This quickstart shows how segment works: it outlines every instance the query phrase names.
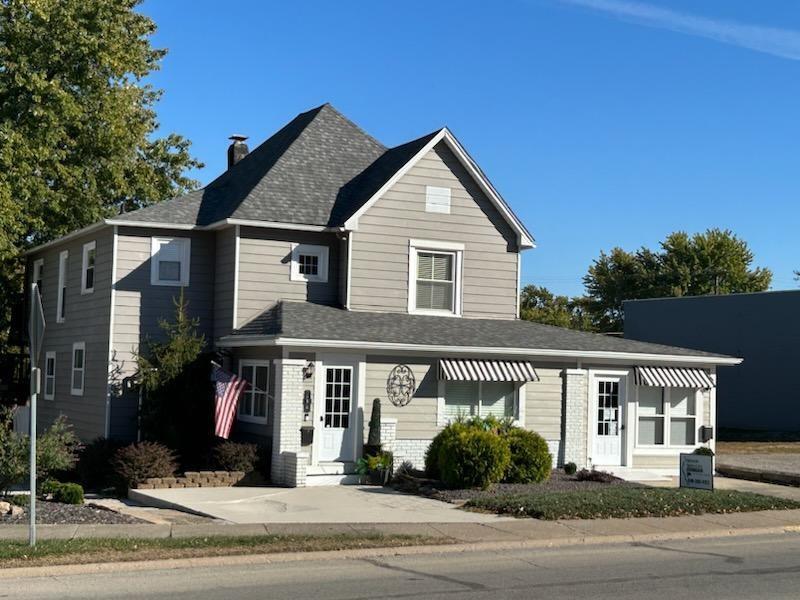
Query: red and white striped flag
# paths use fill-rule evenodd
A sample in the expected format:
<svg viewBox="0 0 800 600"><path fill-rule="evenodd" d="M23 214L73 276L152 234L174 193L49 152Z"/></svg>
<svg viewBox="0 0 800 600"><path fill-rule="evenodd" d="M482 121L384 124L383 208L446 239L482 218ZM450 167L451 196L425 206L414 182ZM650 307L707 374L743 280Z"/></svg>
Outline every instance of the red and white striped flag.
<svg viewBox="0 0 800 600"><path fill-rule="evenodd" d="M228 440L232 428L240 396L248 384L245 379L226 371L214 363L212 369L212 379L215 384L215 436Z"/></svg>

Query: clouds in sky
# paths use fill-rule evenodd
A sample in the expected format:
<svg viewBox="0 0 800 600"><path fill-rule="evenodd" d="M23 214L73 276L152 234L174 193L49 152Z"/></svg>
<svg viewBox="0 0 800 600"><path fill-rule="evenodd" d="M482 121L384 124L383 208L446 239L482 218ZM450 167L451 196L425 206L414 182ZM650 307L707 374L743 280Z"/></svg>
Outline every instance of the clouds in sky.
<svg viewBox="0 0 800 600"><path fill-rule="evenodd" d="M704 38L792 60L800 60L800 31L751 25L728 20L709 18L676 11L649 4L624 0L561 0L562 3L578 6L597 11L625 21L645 26L673 31Z"/></svg>

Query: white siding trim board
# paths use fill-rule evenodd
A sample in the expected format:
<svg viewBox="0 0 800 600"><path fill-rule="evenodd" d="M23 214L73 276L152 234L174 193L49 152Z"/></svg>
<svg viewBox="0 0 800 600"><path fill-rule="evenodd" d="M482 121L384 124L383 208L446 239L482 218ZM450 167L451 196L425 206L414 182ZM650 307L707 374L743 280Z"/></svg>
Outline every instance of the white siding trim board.
<svg viewBox="0 0 800 600"><path fill-rule="evenodd" d="M233 304L232 327L235 331L238 325L239 286L239 274L240 252L240 224L235 225L234 275Z"/></svg>
<svg viewBox="0 0 800 600"><path fill-rule="evenodd" d="M108 342L108 375L106 399L105 404L104 436L107 440L110 435L111 409L111 400L113 392L113 385L112 376L115 368L114 343L114 334L116 298L117 268L118 238L118 227L114 225L113 230L112 246L111 267L110 296L110 308Z"/></svg>

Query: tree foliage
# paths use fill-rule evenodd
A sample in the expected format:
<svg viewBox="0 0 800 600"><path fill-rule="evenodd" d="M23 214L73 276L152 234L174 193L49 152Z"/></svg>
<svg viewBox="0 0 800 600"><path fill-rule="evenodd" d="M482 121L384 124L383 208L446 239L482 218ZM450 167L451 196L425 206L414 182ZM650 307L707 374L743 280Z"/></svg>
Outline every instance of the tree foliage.
<svg viewBox="0 0 800 600"><path fill-rule="evenodd" d="M561 295L555 295L546 288L533 285L528 285L521 289L520 304L520 315L522 319L555 326L583 330L589 329L591 324L584 310L584 303L582 298L571 298Z"/></svg>
<svg viewBox="0 0 800 600"><path fill-rule="evenodd" d="M587 296L585 306L590 316L593 328L600 331L621 331L623 318L622 301L632 299L738 293L763 291L769 288L772 277L771 270L752 266L754 257L746 242L728 230L710 229L691 236L684 232L671 233L661 244L659 252L643 248L629 253L617 247L607 254L603 252L593 263L584 279Z"/></svg>
<svg viewBox="0 0 800 600"><path fill-rule="evenodd" d="M152 48L150 38L156 29L153 21L135 10L141 0L0 0L0 262L2 266L0 284L0 329L7 331L10 305L21 289L20 251L94 223L101 218L169 198L198 185L185 175L187 169L203 166L189 154L189 141L176 134L156 137L158 125L154 108L162 92L144 81L157 68L166 51Z"/></svg>

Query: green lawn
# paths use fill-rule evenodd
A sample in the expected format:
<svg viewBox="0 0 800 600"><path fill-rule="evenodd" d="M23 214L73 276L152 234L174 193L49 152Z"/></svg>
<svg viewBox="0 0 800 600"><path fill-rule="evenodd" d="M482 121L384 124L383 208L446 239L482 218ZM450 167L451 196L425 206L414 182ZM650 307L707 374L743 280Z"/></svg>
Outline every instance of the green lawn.
<svg viewBox="0 0 800 600"><path fill-rule="evenodd" d="M40 540L33 549L24 541L0 542L0 568L100 562L109 562L214 556L292 552L345 550L363 548L398 547L431 544L446 544L449 540L441 538L407 535L386 535L375 534L302 535L274 535L235 537L214 536L191 538L140 539L127 538L111 539Z"/></svg>
<svg viewBox="0 0 800 600"><path fill-rule="evenodd" d="M707 513L727 513L779 509L800 509L800 503L788 500L751 493L725 490L709 491L688 489L631 487L615 486L604 489L573 492L550 492L522 495L507 494L473 499L466 503L466 508L503 514L548 520L565 519L589 519L693 515Z"/></svg>

